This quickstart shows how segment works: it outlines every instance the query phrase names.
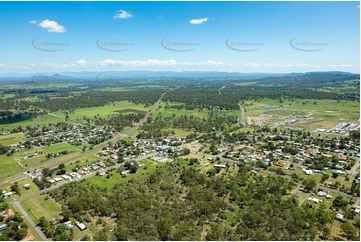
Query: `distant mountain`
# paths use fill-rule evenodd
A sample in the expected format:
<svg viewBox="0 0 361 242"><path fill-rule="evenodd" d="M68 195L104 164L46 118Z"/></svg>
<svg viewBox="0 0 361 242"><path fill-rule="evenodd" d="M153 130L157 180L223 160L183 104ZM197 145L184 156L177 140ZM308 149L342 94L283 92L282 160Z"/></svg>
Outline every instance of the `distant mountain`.
<svg viewBox="0 0 361 242"><path fill-rule="evenodd" d="M239 79L255 79L291 77L312 76L348 76L355 78L358 74L351 73L347 72L335 71L309 72L301 73L251 73L229 72L213 72L191 71L183 71L179 72L171 71L108 71L104 72L94 71L84 71L80 72L45 73L25 74L16 74L12 73L0 75L0 82L13 83L18 83L33 82L37 83L52 82L63 82L87 80L92 80L113 78L136 79L163 79L176 78L199 79L224 79L228 80Z"/></svg>

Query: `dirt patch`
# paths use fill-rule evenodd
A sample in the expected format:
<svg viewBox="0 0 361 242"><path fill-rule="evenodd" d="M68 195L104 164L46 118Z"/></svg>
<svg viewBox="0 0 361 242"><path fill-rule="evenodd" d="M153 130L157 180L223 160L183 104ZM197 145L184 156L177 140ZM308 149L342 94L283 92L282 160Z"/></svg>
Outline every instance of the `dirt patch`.
<svg viewBox="0 0 361 242"><path fill-rule="evenodd" d="M247 117L247 124L252 125L263 125L263 120L264 122L263 118L257 117Z"/></svg>
<svg viewBox="0 0 361 242"><path fill-rule="evenodd" d="M30 232L29 231L25 238L22 239L22 241L36 241L36 239L34 235Z"/></svg>
<svg viewBox="0 0 361 242"><path fill-rule="evenodd" d="M131 113L144 114L144 116L147 112L142 110L130 109L124 109L120 110L116 110L115 112L124 113L129 113L133 112Z"/></svg>
<svg viewBox="0 0 361 242"><path fill-rule="evenodd" d="M1 214L4 218L4 220L5 220L10 217L14 215L14 211L12 209L8 209L0 213L0 216Z"/></svg>

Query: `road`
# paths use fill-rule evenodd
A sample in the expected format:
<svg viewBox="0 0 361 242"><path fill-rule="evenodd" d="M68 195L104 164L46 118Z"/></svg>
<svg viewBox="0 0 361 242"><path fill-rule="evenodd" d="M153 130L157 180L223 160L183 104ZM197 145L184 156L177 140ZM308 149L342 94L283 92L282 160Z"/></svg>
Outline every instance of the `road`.
<svg viewBox="0 0 361 242"><path fill-rule="evenodd" d="M359 169L358 169L360 165L360 159L358 159L354 166L350 169L352 170L346 171L350 174L352 175L350 176L355 176L359 171Z"/></svg>
<svg viewBox="0 0 361 242"><path fill-rule="evenodd" d="M134 126L125 132L116 134L113 138L95 146L92 150L88 150L84 152L79 154L69 155L66 157L54 160L50 160L45 164L41 164L42 169L43 168L54 168L58 167L58 165L72 162L75 160L80 160L87 157L92 156L99 152L110 142L115 142L120 140L128 136L137 130L140 126L144 124L149 116L158 108L165 93L163 93L156 103L155 103L153 107L139 123L134 124ZM16 177L10 179L0 184L0 185L4 185L27 178L28 176L23 174ZM33 169L36 168L40 168L40 166L36 166L38 167L32 167Z"/></svg>
<svg viewBox="0 0 361 242"><path fill-rule="evenodd" d="M47 241L47 239L43 232L39 229L28 215L22 207L19 202L20 201L15 201L13 204L17 207L24 216L25 218L34 229L39 235L43 241Z"/></svg>
<svg viewBox="0 0 361 242"><path fill-rule="evenodd" d="M225 85L221 87L218 91L219 95L222 95L221 90L225 88L227 86Z"/></svg>
<svg viewBox="0 0 361 242"><path fill-rule="evenodd" d="M63 163L74 161L74 159L78 159L84 156L94 155L104 147L110 142L114 142L122 139L126 137L138 129L142 125L146 122L148 117L158 108L161 100L165 94L164 92L159 99L152 108L140 122L136 124L129 130L125 133L115 135L113 138L103 143L98 145L93 149L78 155L78 156L65 159ZM9 203L18 207L20 211L26 219L43 240L46 241L47 239L43 232L38 228L25 211L20 204L20 201L48 192L58 188L61 186L66 184L70 182L83 180L96 175L96 172L94 172L76 179L74 179L60 183L50 187L27 196L21 197L20 199L14 200ZM119 168L122 164L116 164L116 165L103 169L102 172L106 172L111 169ZM21 176L11 179L11 181L15 181L27 176L21 174ZM136 159L137 161L148 158L152 154L148 154L150 155L143 156ZM5 182L8 183L9 181Z"/></svg>
<svg viewBox="0 0 361 242"><path fill-rule="evenodd" d="M245 110L243 106L244 105L239 104L242 114L240 115L242 115L241 118L241 123L243 126L244 128L246 126L245 119Z"/></svg>

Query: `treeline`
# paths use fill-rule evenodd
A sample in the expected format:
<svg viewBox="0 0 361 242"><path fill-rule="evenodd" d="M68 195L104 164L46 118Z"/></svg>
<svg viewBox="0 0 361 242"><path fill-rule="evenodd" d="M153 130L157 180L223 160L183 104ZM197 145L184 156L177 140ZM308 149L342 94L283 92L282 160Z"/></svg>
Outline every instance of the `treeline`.
<svg viewBox="0 0 361 242"><path fill-rule="evenodd" d="M237 110L240 108L238 104L240 98L233 94L229 95L225 95L219 94L219 90L222 86L221 84L213 85L204 84L202 85L189 85L181 87L166 94L163 99L165 101L185 103L185 107L184 108L188 110L196 109L219 110L217 109L230 110Z"/></svg>
<svg viewBox="0 0 361 242"><path fill-rule="evenodd" d="M127 101L132 102L138 104L144 104L147 106L154 104L159 98L162 92L161 90L149 89L150 90L144 89L145 90L123 91L88 91L80 93L69 93L67 97L51 97L48 95L41 95L37 96L39 100L32 101L13 99L5 99L1 100L1 103L4 103L3 109L12 109L17 108L20 110L27 110L34 107L52 112L63 110L71 110L83 108L98 107L106 105L114 102L121 101Z"/></svg>
<svg viewBox="0 0 361 242"><path fill-rule="evenodd" d="M297 76L271 77L257 79L251 81L256 81L258 84L275 85L279 84L291 86L300 86L309 88L331 87L341 87L345 81L352 80L359 80L360 76L355 74L342 74L320 73L306 73L308 74Z"/></svg>
<svg viewBox="0 0 361 242"><path fill-rule="evenodd" d="M226 96L235 96L239 98L239 100L255 100L263 98L277 99L281 98L298 99L318 99L341 100L359 100L359 92L350 92L344 93L332 92L332 88L327 92L323 91L319 91L313 88L308 88L304 86L300 85L286 85L282 86L274 85L261 85L253 84L251 85L238 86L236 85L229 85L224 88L221 92Z"/></svg>
<svg viewBox="0 0 361 242"><path fill-rule="evenodd" d="M81 221L92 221L91 217L98 216L102 218L111 217L115 219L115 223L106 225L94 236L93 240L315 240L317 233L321 236L330 236L322 233L326 228L326 224L333 221L336 213L323 206L313 208L309 206L299 207L299 202L297 197L288 194L293 187L292 183L280 177L271 177L266 178L250 175L249 168L241 166L235 175L220 175L214 176L215 172L210 172L206 175L197 169L195 165L186 165L185 161L179 160L158 168L143 182L131 180L126 183L107 188L100 188L85 181L67 184L50 193L53 198L62 204L63 221L74 219Z"/></svg>
<svg viewBox="0 0 361 242"><path fill-rule="evenodd" d="M17 113L10 111L0 111L0 124L4 124L9 123L18 122L33 118L37 117L39 113L35 112L26 111L24 112L17 112Z"/></svg>

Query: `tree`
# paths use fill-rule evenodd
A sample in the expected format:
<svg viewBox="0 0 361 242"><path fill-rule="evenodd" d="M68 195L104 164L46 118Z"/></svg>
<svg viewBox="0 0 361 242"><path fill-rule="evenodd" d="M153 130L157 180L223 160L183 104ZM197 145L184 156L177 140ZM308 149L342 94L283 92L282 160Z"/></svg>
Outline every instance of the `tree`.
<svg viewBox="0 0 361 242"><path fill-rule="evenodd" d="M312 191L316 186L317 184L316 180L315 180L311 178L307 179L305 179L303 183L304 187L304 189L308 192Z"/></svg>
<svg viewBox="0 0 361 242"><path fill-rule="evenodd" d="M134 166L131 166L130 173L134 173L133 174L137 172L138 168L136 165L132 165Z"/></svg>
<svg viewBox="0 0 361 242"><path fill-rule="evenodd" d="M342 230L348 240L359 240L355 238L358 236L357 235L356 231L353 225L349 222L346 222L342 224L341 227Z"/></svg>
<svg viewBox="0 0 361 242"><path fill-rule="evenodd" d="M329 179L329 174L325 173L322 175L321 182L322 183L323 183L327 180Z"/></svg>
<svg viewBox="0 0 361 242"><path fill-rule="evenodd" d="M20 196L21 194L20 189L18 183L19 182L15 182L11 187L12 192L13 191Z"/></svg>
<svg viewBox="0 0 361 242"><path fill-rule="evenodd" d="M347 206L349 204L348 200L341 196L337 196L334 201L333 200L332 206L337 207L335 208L343 207Z"/></svg>
<svg viewBox="0 0 361 242"><path fill-rule="evenodd" d="M57 226L54 233L53 238L54 241L69 241L73 240L74 234L73 236L73 231L65 225L63 224L61 224Z"/></svg>
<svg viewBox="0 0 361 242"><path fill-rule="evenodd" d="M115 236L117 241L127 241L128 239L126 226L125 226L122 224L118 223L117 227L115 231Z"/></svg>

